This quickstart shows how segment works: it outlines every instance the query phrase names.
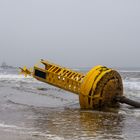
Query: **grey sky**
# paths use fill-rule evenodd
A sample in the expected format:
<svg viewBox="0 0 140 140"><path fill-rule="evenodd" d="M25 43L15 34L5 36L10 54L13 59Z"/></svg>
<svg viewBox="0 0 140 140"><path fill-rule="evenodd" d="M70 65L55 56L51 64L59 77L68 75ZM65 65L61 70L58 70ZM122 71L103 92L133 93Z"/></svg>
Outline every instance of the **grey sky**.
<svg viewBox="0 0 140 140"><path fill-rule="evenodd" d="M20 66L26 65L31 66L35 64L39 59L43 58L64 66L73 67L93 66L100 64L108 66L133 67L140 67L140 0L0 0L0 63L4 61L11 65Z"/></svg>

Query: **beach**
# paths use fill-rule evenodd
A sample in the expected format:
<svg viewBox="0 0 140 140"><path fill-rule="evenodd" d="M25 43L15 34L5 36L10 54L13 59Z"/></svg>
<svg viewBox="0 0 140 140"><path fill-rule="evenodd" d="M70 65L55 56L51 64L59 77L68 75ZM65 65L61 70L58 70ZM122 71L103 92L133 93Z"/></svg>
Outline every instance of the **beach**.
<svg viewBox="0 0 140 140"><path fill-rule="evenodd" d="M140 130L140 110L134 108L127 105L123 104L118 108L110 108L107 110L103 110L99 111L95 110L84 110L80 109L79 100L78 95L71 93L49 85L38 81L30 77L25 78L24 76L18 74L18 69L14 68L4 69L0 68L0 136L0 140L40 140L91 140L89 139L96 140L133 140L131 139L140 140L139 128ZM140 97L140 71L129 71L122 70L120 73L123 79L124 91L125 96L138 101Z"/></svg>

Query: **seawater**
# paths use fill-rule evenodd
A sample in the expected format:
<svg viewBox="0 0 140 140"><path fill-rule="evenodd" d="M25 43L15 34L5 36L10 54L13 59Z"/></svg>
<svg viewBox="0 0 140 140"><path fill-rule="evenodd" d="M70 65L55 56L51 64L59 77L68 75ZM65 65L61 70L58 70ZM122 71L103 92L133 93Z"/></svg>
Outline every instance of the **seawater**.
<svg viewBox="0 0 140 140"><path fill-rule="evenodd" d="M18 74L18 69L15 68L11 69L6 69L0 68L0 131L1 139L18 140L32 140L30 139L39 140L90 140L127 140L133 140L131 139L140 140L140 110L123 104L117 109L112 108L106 111L81 110L79 104L79 97L76 95L71 93L38 81L30 77L25 78L24 76ZM135 100L140 101L140 71L120 70L119 71L123 79L124 91L124 95ZM79 69L80 72L84 69Z"/></svg>

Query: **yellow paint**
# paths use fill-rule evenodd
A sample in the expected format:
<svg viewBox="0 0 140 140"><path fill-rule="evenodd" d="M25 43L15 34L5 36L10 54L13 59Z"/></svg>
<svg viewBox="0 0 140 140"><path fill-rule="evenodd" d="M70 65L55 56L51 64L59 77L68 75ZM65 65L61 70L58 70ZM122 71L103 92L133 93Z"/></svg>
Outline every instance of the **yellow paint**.
<svg viewBox="0 0 140 140"><path fill-rule="evenodd" d="M86 109L93 109L100 108L104 106L112 104L113 100L113 98L117 95L121 95L123 94L123 90L122 81L120 76L119 73L114 70L107 68L103 66L99 65L91 69L86 75L83 73L77 72L67 68L62 67L44 60L39 61L44 65L44 69L36 65L34 66L33 71L30 70L25 67L24 68L20 68L22 74L25 74L25 76L29 75L35 78L40 81L47 83L65 90L69 91L73 93L79 94L79 100L81 108Z"/></svg>

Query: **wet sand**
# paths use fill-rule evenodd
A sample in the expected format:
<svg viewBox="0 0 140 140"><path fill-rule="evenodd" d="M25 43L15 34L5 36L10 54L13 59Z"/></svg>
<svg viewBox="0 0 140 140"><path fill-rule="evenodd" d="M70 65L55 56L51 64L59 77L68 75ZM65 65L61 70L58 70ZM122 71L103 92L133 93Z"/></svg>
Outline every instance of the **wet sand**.
<svg viewBox="0 0 140 140"><path fill-rule="evenodd" d="M37 136L32 136L25 134L27 135L23 134L17 134L17 131L16 133L12 132L7 132L0 130L0 139L3 140L44 140L44 136L43 138L37 138Z"/></svg>
<svg viewBox="0 0 140 140"><path fill-rule="evenodd" d="M120 108L111 108L107 110L101 111L85 110L81 110L79 104L79 97L76 95L59 89L37 81L31 78L20 77L17 75L6 75L0 77L0 140L50 140L133 140L131 139L140 140L140 110L131 107L126 105L121 105ZM134 90L132 86L130 86L134 84L129 81L124 84L129 87L125 89L125 93L127 93L127 96L136 100L138 100L140 96L139 90ZM44 88L46 90L39 90Z"/></svg>

